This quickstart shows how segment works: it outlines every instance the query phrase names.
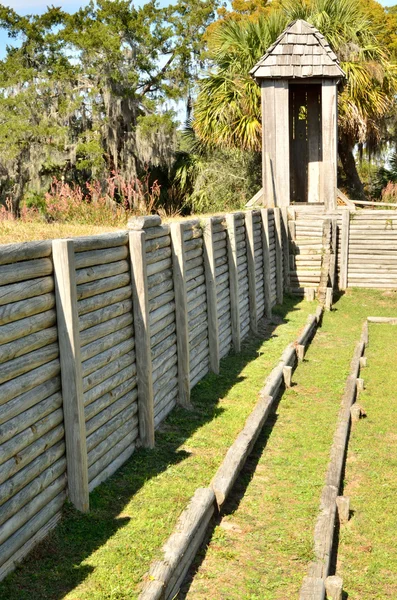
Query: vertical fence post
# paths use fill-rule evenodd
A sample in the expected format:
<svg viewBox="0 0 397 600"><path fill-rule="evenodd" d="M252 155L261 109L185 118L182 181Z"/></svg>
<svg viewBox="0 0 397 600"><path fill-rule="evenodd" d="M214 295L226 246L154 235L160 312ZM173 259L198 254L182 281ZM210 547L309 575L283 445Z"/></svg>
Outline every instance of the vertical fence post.
<svg viewBox="0 0 397 600"><path fill-rule="evenodd" d="M281 220L282 240L283 268L284 290L289 291L290 287L289 264L289 239L288 216L288 209L285 207L280 209L281 211Z"/></svg>
<svg viewBox="0 0 397 600"><path fill-rule="evenodd" d="M73 240L54 240L52 244L56 298L57 321L61 371L67 466L69 498L75 507L82 512L89 512L88 469L84 407L82 368L78 316L74 248Z"/></svg>
<svg viewBox="0 0 397 600"><path fill-rule="evenodd" d="M264 281L265 309L265 314L266 318L272 318L271 286L270 267L270 247L269 232L268 213L268 209L261 209L262 229L262 237L263 259Z"/></svg>
<svg viewBox="0 0 397 600"><path fill-rule="evenodd" d="M137 372L138 401L139 419L139 435L142 446L146 448L153 448L155 444L154 405L151 348L149 312L146 254L146 235L144 231L145 222L136 222L137 229L129 231L129 240L131 267L131 280L132 284L136 358Z"/></svg>
<svg viewBox="0 0 397 600"><path fill-rule="evenodd" d="M258 322L257 311L256 290L255 258L254 235L253 211L247 211L245 215L246 235L247 243L246 247L247 251L247 256L249 295L250 325L251 330L255 335L258 331Z"/></svg>
<svg viewBox="0 0 397 600"><path fill-rule="evenodd" d="M284 285L283 272L283 266L282 261L283 257L282 234L281 223L280 208L274 208L275 237L276 247L276 278L277 300L278 305L283 303L283 289Z"/></svg>
<svg viewBox="0 0 397 600"><path fill-rule="evenodd" d="M341 253L340 276L340 281L339 286L340 290L346 290L348 285L348 271L349 249L350 225L350 210L347 209L342 212L342 224L341 247Z"/></svg>
<svg viewBox="0 0 397 600"><path fill-rule="evenodd" d="M219 374L220 357L219 342L219 330L217 304L216 273L214 251L214 234L213 227L214 223L212 217L205 220L203 236L204 242L204 252L205 274L207 302L208 325L210 364L211 369L215 374Z"/></svg>
<svg viewBox="0 0 397 600"><path fill-rule="evenodd" d="M188 316L187 303L186 280L186 266L185 251L183 235L184 230L183 223L179 222L171 223L172 257L173 265L175 301L178 365L178 373L179 403L185 407L190 407L190 376L189 343Z"/></svg>
<svg viewBox="0 0 397 600"><path fill-rule="evenodd" d="M331 241L331 249L330 272L330 283L332 290L334 290L336 281L337 269L337 250L338 252L337 243L337 220L332 218L332 223L331 228L332 226Z"/></svg>
<svg viewBox="0 0 397 600"><path fill-rule="evenodd" d="M227 237L228 259L229 268L230 288L231 316L231 321L233 348L235 352L240 352L241 348L241 336L239 304L239 293L238 272L237 255L236 232L236 221L235 214L226 214L227 232Z"/></svg>

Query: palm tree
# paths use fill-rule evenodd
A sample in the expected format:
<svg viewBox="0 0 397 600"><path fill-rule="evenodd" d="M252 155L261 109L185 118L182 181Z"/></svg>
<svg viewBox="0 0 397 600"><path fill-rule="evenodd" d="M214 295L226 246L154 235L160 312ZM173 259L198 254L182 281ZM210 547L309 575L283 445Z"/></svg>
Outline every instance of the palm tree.
<svg viewBox="0 0 397 600"><path fill-rule="evenodd" d="M298 19L305 19L322 32L337 55L348 78L339 99L339 157L354 194L363 195L363 187L357 172L353 154L355 143L365 144L374 149L381 139L385 129L386 119L395 103L395 95L397 91L397 72L384 49L380 46L368 17L363 13L355 0L281 0L268 18L261 14L255 22L251 20L227 21L217 29L211 42L214 71L200 81L199 92L195 107L194 128L201 140L209 145L261 150L261 125L260 90L248 75L249 71L283 30L288 22Z"/></svg>

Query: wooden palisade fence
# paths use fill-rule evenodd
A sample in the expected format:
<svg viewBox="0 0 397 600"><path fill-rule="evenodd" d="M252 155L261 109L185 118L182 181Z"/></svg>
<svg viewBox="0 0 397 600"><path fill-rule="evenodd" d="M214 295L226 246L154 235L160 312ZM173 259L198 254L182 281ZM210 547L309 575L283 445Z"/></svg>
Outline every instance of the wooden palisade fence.
<svg viewBox="0 0 397 600"><path fill-rule="evenodd" d="M12 244L0 248L0 580L58 523L66 497L81 511L89 511L89 492L116 471L131 456L137 446L154 447L156 429L176 404L190 406L190 389L210 371L219 372L219 361L232 349L239 352L242 339L257 328L258 318L271 315L272 306L284 296L283 250L286 224L280 209L265 209L163 225L159 216L132 219L128 231L76 239Z"/></svg>

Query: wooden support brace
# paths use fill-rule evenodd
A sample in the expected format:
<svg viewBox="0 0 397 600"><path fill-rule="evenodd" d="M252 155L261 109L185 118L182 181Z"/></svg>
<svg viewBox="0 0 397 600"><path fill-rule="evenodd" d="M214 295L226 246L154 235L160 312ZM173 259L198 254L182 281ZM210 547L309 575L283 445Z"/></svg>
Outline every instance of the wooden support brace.
<svg viewBox="0 0 397 600"><path fill-rule="evenodd" d="M209 345L210 361L211 370L216 374L219 374L220 357L219 342L219 330L217 304L216 273L214 251L214 233L213 229L214 223L214 219L210 218L205 220L203 237L204 241L205 280L206 282L207 304Z"/></svg>
<svg viewBox="0 0 397 600"><path fill-rule="evenodd" d="M285 291L289 291L290 287L289 262L289 240L288 217L288 209L285 207L281 209L281 224L282 242L283 264L283 286Z"/></svg>
<svg viewBox="0 0 397 600"><path fill-rule="evenodd" d="M326 578L325 582L326 594L327 600L342 600L343 587L343 583L342 579L338 576L334 575L335 576L330 576Z"/></svg>
<svg viewBox="0 0 397 600"><path fill-rule="evenodd" d="M256 270L255 257L254 234L253 211L247 211L245 214L245 221L247 241L247 255L248 277L248 282L249 288L248 292L249 296L250 325L251 331L256 335L258 331L257 303L256 300Z"/></svg>
<svg viewBox="0 0 397 600"><path fill-rule="evenodd" d="M298 361L301 362L303 361L305 352L305 346L301 344L299 344L296 349Z"/></svg>
<svg viewBox="0 0 397 600"><path fill-rule="evenodd" d="M283 303L283 290L284 286L283 269L283 243L281 223L281 208L274 208L275 237L276 247L276 279L277 301L278 305Z"/></svg>
<svg viewBox="0 0 397 600"><path fill-rule="evenodd" d="M186 266L185 251L183 235L184 227L182 222L171 223L172 257L173 263L176 321L178 365L178 381L179 393L178 400L181 405L185 407L190 407L190 377L189 354L189 339L186 278Z"/></svg>
<svg viewBox="0 0 397 600"><path fill-rule="evenodd" d="M266 318L271 318L272 314L271 289L270 264L270 254L269 250L270 246L269 233L268 209L261 209L262 231L263 262L264 280L264 288L265 310L265 314Z"/></svg>
<svg viewBox="0 0 397 600"><path fill-rule="evenodd" d="M148 288L147 277L146 250L145 246L146 240L146 233L138 230L129 232L129 238L131 265L131 278L133 297L134 325L136 342L135 346L137 371L138 402L139 418L139 433L142 446L146 448L153 448L155 444L154 409L154 399L150 334Z"/></svg>
<svg viewBox="0 0 397 600"><path fill-rule="evenodd" d="M349 251L350 223L350 210L344 210L342 214L342 228L341 239L340 272L340 276L339 289L343 291L347 289L348 285L348 273Z"/></svg>
<svg viewBox="0 0 397 600"><path fill-rule="evenodd" d="M338 511L339 521L342 525L348 522L350 517L350 498L348 497L342 496L338 496L336 500L337 507Z"/></svg>
<svg viewBox="0 0 397 600"><path fill-rule="evenodd" d="M357 386L357 391L359 392L364 390L365 389L364 384L364 379L362 378L357 378L356 384Z"/></svg>
<svg viewBox="0 0 397 600"><path fill-rule="evenodd" d="M72 240L54 240L52 245L55 283L58 334L61 369L62 389L65 435L69 498L76 508L82 512L89 512L88 470L82 370L78 314L74 251L74 245Z"/></svg>
<svg viewBox="0 0 397 600"><path fill-rule="evenodd" d="M236 232L236 219L234 214L226 214L227 232L228 264L229 268L230 294L232 335L233 347L235 352L240 352L241 348L241 331L240 322L239 299L239 291L238 272L237 255Z"/></svg>
<svg viewBox="0 0 397 600"><path fill-rule="evenodd" d="M286 365L283 369L283 371L284 383L286 388L290 388L291 387L292 371L292 366L290 366Z"/></svg>
<svg viewBox="0 0 397 600"><path fill-rule="evenodd" d="M326 291L325 306L326 310L331 311L332 307L333 297L333 288L331 287L327 287Z"/></svg>
<svg viewBox="0 0 397 600"><path fill-rule="evenodd" d="M360 359L360 368L363 368L367 366L367 357L363 356Z"/></svg>

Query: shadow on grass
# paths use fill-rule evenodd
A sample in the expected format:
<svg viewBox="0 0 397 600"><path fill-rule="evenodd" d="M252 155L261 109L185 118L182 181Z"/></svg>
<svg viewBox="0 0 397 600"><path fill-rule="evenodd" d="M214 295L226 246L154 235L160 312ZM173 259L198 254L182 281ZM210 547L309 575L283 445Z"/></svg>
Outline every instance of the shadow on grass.
<svg viewBox="0 0 397 600"><path fill-rule="evenodd" d="M187 411L178 407L174 409L156 435L156 447L152 450L139 449L116 474L90 494L91 509L88 514L80 514L69 503L65 506L61 523L41 544L36 547L19 567L0 584L0 598L10 600L59 600L81 583L93 571L94 567L80 564L120 529L128 524L131 518L118 516L134 495L150 480L165 471L171 466L181 463L190 455L186 452L178 449L195 431L221 414L223 410L218 405L219 399L224 397L232 387L242 380L241 372L245 365L258 357L258 350L264 341L274 336L274 329L283 322L288 322L287 314L297 309L293 307L300 301L295 298L286 297L283 306L274 308L274 318L269 322L262 322L257 336L250 337L243 345L241 353L230 355L221 361L221 375L208 374L192 391L193 410ZM270 418L236 486L232 502L239 502L254 471L261 452L274 424L269 428ZM142 561L148 566L151 558L150 550L143 549Z"/></svg>

